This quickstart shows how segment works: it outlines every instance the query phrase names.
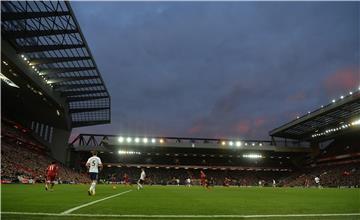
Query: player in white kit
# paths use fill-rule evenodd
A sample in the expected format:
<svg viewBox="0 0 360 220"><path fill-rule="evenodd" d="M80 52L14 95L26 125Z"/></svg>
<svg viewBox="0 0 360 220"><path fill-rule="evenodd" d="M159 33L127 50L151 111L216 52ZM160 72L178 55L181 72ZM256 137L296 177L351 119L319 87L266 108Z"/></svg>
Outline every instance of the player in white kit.
<svg viewBox="0 0 360 220"><path fill-rule="evenodd" d="M314 179L315 182L319 189L320 188L321 188L320 182L320 178L316 176Z"/></svg>
<svg viewBox="0 0 360 220"><path fill-rule="evenodd" d="M189 188L191 185L191 180L192 179L188 178L186 180L186 184Z"/></svg>
<svg viewBox="0 0 360 220"><path fill-rule="evenodd" d="M90 178L92 181L91 185L88 191L88 195L95 195L95 190L98 176L99 170L101 170L103 166L101 161L99 157L98 158L97 153L96 151L92 151L92 154L93 156L89 158L86 164L90 177Z"/></svg>
<svg viewBox="0 0 360 220"><path fill-rule="evenodd" d="M144 184L146 176L144 169L142 167L141 171L140 178L137 183L138 186L137 187L138 191L141 187L142 190L143 186L142 184Z"/></svg>

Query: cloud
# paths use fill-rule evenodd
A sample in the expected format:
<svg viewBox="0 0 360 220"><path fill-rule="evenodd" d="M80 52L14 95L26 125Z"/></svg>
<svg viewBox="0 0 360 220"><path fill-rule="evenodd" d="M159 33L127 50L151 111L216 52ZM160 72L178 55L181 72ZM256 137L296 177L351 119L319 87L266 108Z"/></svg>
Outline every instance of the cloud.
<svg viewBox="0 0 360 220"><path fill-rule="evenodd" d="M359 2L321 2L72 2L73 9L112 97L112 124L75 129L74 132L120 134L147 134L173 136L222 137L267 138L268 131L292 119L291 112L304 113L323 104L330 99L329 94L339 95L340 90L359 83L356 73L343 67L359 66Z"/></svg>
<svg viewBox="0 0 360 220"><path fill-rule="evenodd" d="M349 91L353 90L354 88L356 89L360 84L360 69L348 68L346 69L342 69L335 72L324 79L323 86L324 86L326 91L329 95L333 95L340 94L340 92Z"/></svg>

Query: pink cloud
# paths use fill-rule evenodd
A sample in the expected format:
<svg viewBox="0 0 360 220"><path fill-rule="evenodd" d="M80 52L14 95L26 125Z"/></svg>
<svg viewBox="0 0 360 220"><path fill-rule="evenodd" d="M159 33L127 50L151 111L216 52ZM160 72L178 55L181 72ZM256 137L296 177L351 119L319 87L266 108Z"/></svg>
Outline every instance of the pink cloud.
<svg viewBox="0 0 360 220"><path fill-rule="evenodd" d="M248 121L243 121L239 122L239 123L235 125L235 131L240 133L242 134L246 133L250 131L250 125Z"/></svg>
<svg viewBox="0 0 360 220"><path fill-rule="evenodd" d="M358 87L360 83L360 72L359 70L351 69L344 69L336 72L329 76L324 82L324 86L327 92L331 94L339 92L345 90L351 90Z"/></svg>

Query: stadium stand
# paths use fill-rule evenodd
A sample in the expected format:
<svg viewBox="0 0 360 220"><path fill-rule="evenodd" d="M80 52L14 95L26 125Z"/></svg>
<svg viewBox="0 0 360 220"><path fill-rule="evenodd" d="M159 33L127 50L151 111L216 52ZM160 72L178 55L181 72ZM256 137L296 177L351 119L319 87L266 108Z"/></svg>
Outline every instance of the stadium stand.
<svg viewBox="0 0 360 220"><path fill-rule="evenodd" d="M1 166L1 176L3 182L23 182L21 183L44 182L45 167L53 161L55 161L46 150L46 147L34 140L29 132L29 129L26 129L19 124L5 119L2 123L1 140L2 145L1 152L2 157ZM89 182L87 175L75 171L61 163L57 162L59 166L59 180L63 183L82 183Z"/></svg>
<svg viewBox="0 0 360 220"><path fill-rule="evenodd" d="M289 175L289 172L278 172L258 171L242 170L244 171L234 170L228 170L220 169L216 170L209 168L203 169L207 176L208 180L213 179L213 185L224 185L225 178L230 179L230 185L239 186L258 186L260 180L264 185L271 185L274 178L277 181L286 176ZM179 179L181 185L185 185L185 179L189 178L192 180L192 184L199 185L200 169L190 169L162 168L159 167L155 168L145 168L147 174L148 172L148 184L171 185L176 185L175 179ZM107 167L101 175L101 179L105 181L111 181L111 177L116 176L116 180L119 182L123 181L123 176L126 172L133 184L138 180L139 176L139 168L135 167Z"/></svg>

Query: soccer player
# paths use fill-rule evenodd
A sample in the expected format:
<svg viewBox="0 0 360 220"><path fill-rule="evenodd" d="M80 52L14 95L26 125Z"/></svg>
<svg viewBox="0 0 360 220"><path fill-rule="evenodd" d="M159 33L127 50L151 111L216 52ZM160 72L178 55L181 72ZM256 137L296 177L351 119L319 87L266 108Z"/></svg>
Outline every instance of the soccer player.
<svg viewBox="0 0 360 220"><path fill-rule="evenodd" d="M96 187L99 170L101 170L103 166L101 161L99 157L98 158L97 153L96 151L92 151L92 154L93 156L89 158L86 164L87 167L89 172L90 178L92 182L90 187L88 191L88 195L95 195L95 189Z"/></svg>
<svg viewBox="0 0 360 220"><path fill-rule="evenodd" d="M49 188L49 184L51 184L50 187L50 191L53 191L54 182L56 177L58 173L58 166L57 166L55 161L54 161L49 165L48 166L46 170L46 179L45 190L48 190Z"/></svg>
<svg viewBox="0 0 360 220"><path fill-rule="evenodd" d="M186 180L186 185L189 187L191 187L191 180L192 179L188 178Z"/></svg>
<svg viewBox="0 0 360 220"><path fill-rule="evenodd" d="M200 173L200 182L201 186L207 187L207 182L205 173L201 170Z"/></svg>
<svg viewBox="0 0 360 220"><path fill-rule="evenodd" d="M276 187L276 182L274 178L273 181L273 187Z"/></svg>
<svg viewBox="0 0 360 220"><path fill-rule="evenodd" d="M320 179L317 175L314 179L315 182L319 189L320 187L321 189L320 180Z"/></svg>
<svg viewBox="0 0 360 220"><path fill-rule="evenodd" d="M116 189L116 180L117 182L116 174L112 174L111 178L112 188L115 189Z"/></svg>
<svg viewBox="0 0 360 220"><path fill-rule="evenodd" d="M140 177L137 183L138 186L137 187L138 191L141 187L142 190L143 186L142 184L144 184L146 176L145 172L143 168L141 168L141 172Z"/></svg>
<svg viewBox="0 0 360 220"><path fill-rule="evenodd" d="M230 179L226 177L225 177L224 181L223 186L228 187L230 186Z"/></svg>
<svg viewBox="0 0 360 220"><path fill-rule="evenodd" d="M123 177L123 181L125 185L129 185L129 177L126 172Z"/></svg>

